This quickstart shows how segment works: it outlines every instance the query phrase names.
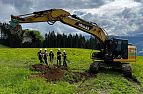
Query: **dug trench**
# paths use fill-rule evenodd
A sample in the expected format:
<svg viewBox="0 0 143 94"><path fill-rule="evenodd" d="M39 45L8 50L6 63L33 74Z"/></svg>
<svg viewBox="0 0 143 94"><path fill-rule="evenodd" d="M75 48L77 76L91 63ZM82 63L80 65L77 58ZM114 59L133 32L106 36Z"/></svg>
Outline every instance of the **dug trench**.
<svg viewBox="0 0 143 94"><path fill-rule="evenodd" d="M38 71L38 73L32 73L29 77L29 79L38 78L44 78L48 81L53 81L62 80L70 83L71 84L76 83L81 81L84 82L86 80L96 76L96 74L93 74L87 71L81 72L73 72L72 69L70 69L66 67L54 65L50 66L48 66L40 64L34 64L36 65L32 65L30 69L30 70L34 71ZM129 76L131 77L123 76L124 77L129 81L135 83L139 85L141 85L140 81L137 80L135 76ZM100 70L100 72L109 73L113 73L110 71L113 71L112 69L108 70L110 69L104 69ZM113 72L118 72L122 74L121 71L117 70L113 70L115 71Z"/></svg>
<svg viewBox="0 0 143 94"><path fill-rule="evenodd" d="M48 66L40 64L34 64L36 65L32 65L30 69L30 70L34 71L38 71L38 73L32 73L29 77L29 79L38 78L44 78L48 81L54 81L61 80L71 83L69 84L80 82L78 81L83 81L89 78L94 77L97 75L87 72L89 71L81 72L73 72L72 70L67 68L68 67L58 66L56 65Z"/></svg>

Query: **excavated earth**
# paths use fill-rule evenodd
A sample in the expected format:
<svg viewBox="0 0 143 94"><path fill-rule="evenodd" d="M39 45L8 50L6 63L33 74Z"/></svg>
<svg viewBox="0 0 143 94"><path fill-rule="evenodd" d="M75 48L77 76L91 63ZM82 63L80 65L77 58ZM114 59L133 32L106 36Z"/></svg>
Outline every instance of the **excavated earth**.
<svg viewBox="0 0 143 94"><path fill-rule="evenodd" d="M61 69L61 68L54 66L50 67L45 65L39 64L34 64L36 65L32 65L32 70L34 71L38 71L41 73L35 73L31 74L30 78L29 76L30 79L39 77L40 78L46 78L46 79L51 81L52 80L59 80L63 78L64 76L64 70Z"/></svg>
<svg viewBox="0 0 143 94"><path fill-rule="evenodd" d="M61 66L60 67L55 65L49 66L44 65L40 64L36 64L34 65L31 66L33 67L29 68L33 71L38 71L38 73L32 73L29 77L29 79L38 78L44 78L48 81L54 81L61 80L71 83L69 84L76 83L81 81L83 82L88 79L96 76L96 74L94 74L87 72L73 72L72 69L69 69L65 67ZM126 79L132 82L136 83L140 85L140 82L136 79L137 78L133 76L131 77L125 77Z"/></svg>
<svg viewBox="0 0 143 94"><path fill-rule="evenodd" d="M71 83L80 82L78 81L84 80L91 77L96 76L87 72L73 72L70 70L69 72L68 68L61 66L60 67L55 65L49 66L44 65L40 64L35 64L34 66L33 64L31 69L34 71L40 71L37 73L32 73L29 77L29 79L38 78L46 78L48 82L49 81L63 80L68 82Z"/></svg>

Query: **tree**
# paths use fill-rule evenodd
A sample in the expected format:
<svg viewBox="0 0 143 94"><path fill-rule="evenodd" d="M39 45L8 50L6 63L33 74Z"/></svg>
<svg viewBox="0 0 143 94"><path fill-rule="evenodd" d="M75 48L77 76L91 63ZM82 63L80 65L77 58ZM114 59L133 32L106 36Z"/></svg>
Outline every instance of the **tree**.
<svg viewBox="0 0 143 94"><path fill-rule="evenodd" d="M44 47L46 47L47 49L48 45L48 34L46 32L45 36L45 40L43 41Z"/></svg>
<svg viewBox="0 0 143 94"><path fill-rule="evenodd" d="M86 43L85 37L80 34L79 39L78 47L81 48L85 48L85 41Z"/></svg>
<svg viewBox="0 0 143 94"><path fill-rule="evenodd" d="M24 34L24 37L31 38L32 40L31 44L30 42L28 43L23 44L25 45L26 44L30 46L28 47L34 47L32 48L39 47L37 48L42 47L43 47L44 38L40 35L40 32L36 30L32 30L26 29L27 30L23 30Z"/></svg>
<svg viewBox="0 0 143 94"><path fill-rule="evenodd" d="M61 34L57 33L57 36L54 31L51 32L50 32L47 34L46 32L45 36L44 47L48 47L52 48L50 47L54 48L52 47L60 48L64 48L62 47L67 48L84 48L91 49L95 49L97 43L96 42L96 38L92 37L89 38L91 39L85 39L85 37L80 34L79 36L78 34L72 35L71 34L67 35L63 34L65 33Z"/></svg>
<svg viewBox="0 0 143 94"><path fill-rule="evenodd" d="M67 42L68 40L67 45L70 49L71 48L74 46L72 46L73 42L73 37L70 33L68 36Z"/></svg>

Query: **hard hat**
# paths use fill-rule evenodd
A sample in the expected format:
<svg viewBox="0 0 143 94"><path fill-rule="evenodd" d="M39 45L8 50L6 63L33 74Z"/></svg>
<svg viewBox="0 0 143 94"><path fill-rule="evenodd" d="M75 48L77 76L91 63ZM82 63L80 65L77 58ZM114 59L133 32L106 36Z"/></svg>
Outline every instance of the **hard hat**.
<svg viewBox="0 0 143 94"><path fill-rule="evenodd" d="M47 50L46 47L45 50Z"/></svg>
<svg viewBox="0 0 143 94"><path fill-rule="evenodd" d="M39 49L42 50L42 48Z"/></svg>
<svg viewBox="0 0 143 94"><path fill-rule="evenodd" d="M62 52L67 52L65 50Z"/></svg>
<svg viewBox="0 0 143 94"><path fill-rule="evenodd" d="M57 49L60 50L60 48Z"/></svg>
<svg viewBox="0 0 143 94"><path fill-rule="evenodd" d="M49 50L52 52L54 50Z"/></svg>

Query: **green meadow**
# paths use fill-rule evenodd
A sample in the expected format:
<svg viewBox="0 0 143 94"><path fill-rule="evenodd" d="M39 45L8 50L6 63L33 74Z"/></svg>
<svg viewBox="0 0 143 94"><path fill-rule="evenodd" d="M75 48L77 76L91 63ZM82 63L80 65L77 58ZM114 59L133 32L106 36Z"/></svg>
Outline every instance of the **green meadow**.
<svg viewBox="0 0 143 94"><path fill-rule="evenodd" d="M143 82L143 57L139 56L137 56L137 62L132 64L131 64L133 72L133 76L135 76L141 83L141 85L138 84L125 78L121 73L115 71L109 70L101 70L96 76L83 80L79 81L75 83L69 83L69 82L65 80L61 80L52 82L53 81L47 81L46 79L42 78L38 78L29 79L29 76L33 73L38 73L35 71L31 71L30 69L31 65L35 64L39 64L39 61L37 57L37 52L40 50L37 48L1 48L0 51L0 94L143 94L143 86L142 88ZM76 72L83 72L87 70L92 62L90 58L90 53L91 55L92 50L87 49L67 48L61 48L61 51L66 50L68 57L68 66L71 71ZM52 49L55 54L54 62L56 65L56 53L57 49L55 48L48 48L48 52Z"/></svg>

